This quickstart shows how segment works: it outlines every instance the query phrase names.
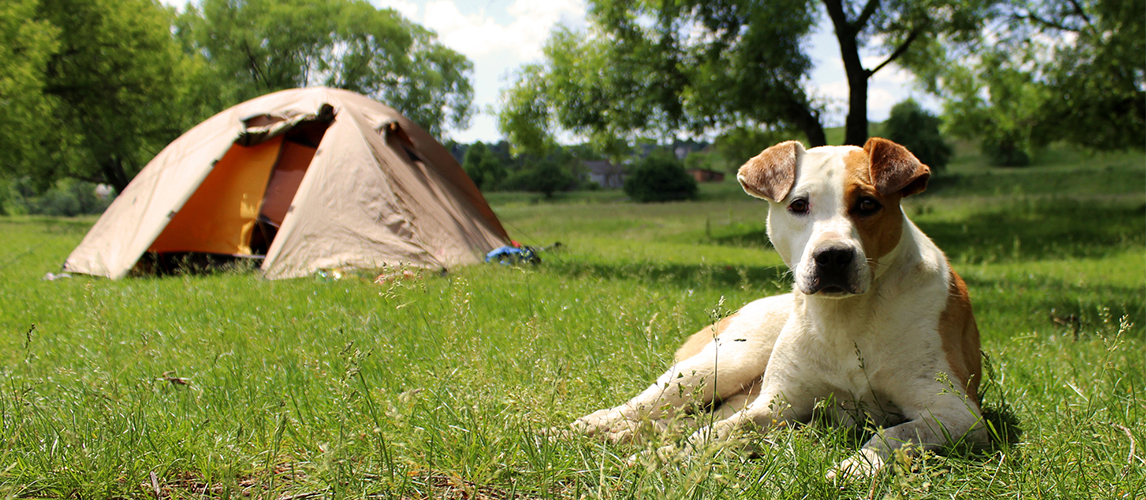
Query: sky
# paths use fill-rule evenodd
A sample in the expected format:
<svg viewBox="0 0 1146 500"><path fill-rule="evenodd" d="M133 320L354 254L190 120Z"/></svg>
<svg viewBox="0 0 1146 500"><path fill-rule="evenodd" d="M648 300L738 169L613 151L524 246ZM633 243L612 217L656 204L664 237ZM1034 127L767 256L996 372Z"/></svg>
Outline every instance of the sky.
<svg viewBox="0 0 1146 500"><path fill-rule="evenodd" d="M376 6L393 8L409 19L434 31L443 44L468 57L474 64L473 80L475 113L467 129L447 129L446 135L459 142L468 143L476 141L493 142L500 140L494 110L501 89L507 85L514 70L526 63L541 61L542 47L552 29L560 24L576 29L585 27L586 5L584 0L368 0ZM830 22L825 18L811 40L810 54L816 67L810 76L813 95L826 97L833 102L825 126L843 126L848 87L839 51ZM913 87L912 76L892 63L874 76L869 84L868 119L883 122L894 104L911 96L928 108L936 110L935 101ZM863 60L865 67L874 68L884 58L867 53ZM188 0L162 0L167 4L182 7Z"/></svg>

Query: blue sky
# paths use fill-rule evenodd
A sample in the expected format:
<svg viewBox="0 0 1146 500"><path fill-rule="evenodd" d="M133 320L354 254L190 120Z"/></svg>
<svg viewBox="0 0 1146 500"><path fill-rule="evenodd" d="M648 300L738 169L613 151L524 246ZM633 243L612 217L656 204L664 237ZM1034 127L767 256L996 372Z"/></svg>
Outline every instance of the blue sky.
<svg viewBox="0 0 1146 500"><path fill-rule="evenodd" d="M514 70L523 64L540 60L542 46L552 28L560 24L575 28L585 27L585 0L370 0L376 6L394 8L408 18L436 32L445 45L467 56L474 64L475 115L467 129L446 131L449 137L460 142L497 141L500 137L492 109L497 103L499 93ZM810 42L815 68L811 76L810 90L816 95L828 98L833 104L825 126L843 125L848 87L839 52L830 23L825 18ZM890 106L909 97L914 97L933 110L937 108L932 100L914 88L911 75L892 64L873 76L869 89L869 119L879 121L886 119ZM864 56L865 67L875 67L882 59L874 53ZM183 6L188 0L162 0L167 4Z"/></svg>

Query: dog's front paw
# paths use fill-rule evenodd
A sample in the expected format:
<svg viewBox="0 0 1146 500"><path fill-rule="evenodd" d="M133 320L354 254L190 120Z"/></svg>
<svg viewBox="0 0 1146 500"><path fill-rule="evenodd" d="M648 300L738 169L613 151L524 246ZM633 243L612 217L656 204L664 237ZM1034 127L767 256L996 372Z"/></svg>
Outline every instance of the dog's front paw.
<svg viewBox="0 0 1146 500"><path fill-rule="evenodd" d="M830 480L840 479L842 481L850 481L869 478L877 473L883 467L885 462L876 451L868 449L863 449L856 454L840 463L827 473L827 479Z"/></svg>
<svg viewBox="0 0 1146 500"><path fill-rule="evenodd" d="M631 440L639 427L639 422L631 420L623 413L616 409L603 409L580 418L571 424L573 431L587 436L600 438L612 443L626 442Z"/></svg>
<svg viewBox="0 0 1146 500"><path fill-rule="evenodd" d="M628 457L626 464L631 467L650 462L656 467L663 464L682 461L688 458L690 449L689 447L682 448L672 445L666 445L655 449L649 449L632 455Z"/></svg>

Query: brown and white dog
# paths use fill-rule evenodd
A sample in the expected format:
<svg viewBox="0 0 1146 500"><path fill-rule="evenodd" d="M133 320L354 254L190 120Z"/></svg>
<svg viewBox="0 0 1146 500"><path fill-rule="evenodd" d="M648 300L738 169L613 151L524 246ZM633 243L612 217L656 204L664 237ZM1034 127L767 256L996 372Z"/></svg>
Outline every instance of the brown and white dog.
<svg viewBox="0 0 1146 500"><path fill-rule="evenodd" d="M712 408L713 423L690 436L689 449L710 441L724 441L739 427L767 428L781 422L811 420L815 409L843 425L868 424L880 429L857 454L834 467L829 476L859 477L876 473L897 448L910 453L956 441L984 442L987 438L981 419L977 390L981 379L979 337L964 281L951 269L945 255L901 212L900 199L924 190L931 172L903 146L874 137L861 148L852 146L805 148L792 140L767 149L739 169L738 179L747 193L768 201L767 234L794 277L793 293L756 300L728 317L692 335L676 353L674 365L643 392L622 405L592 413L572 423L575 430L614 441L629 440L643 422L664 427L695 406Z"/></svg>

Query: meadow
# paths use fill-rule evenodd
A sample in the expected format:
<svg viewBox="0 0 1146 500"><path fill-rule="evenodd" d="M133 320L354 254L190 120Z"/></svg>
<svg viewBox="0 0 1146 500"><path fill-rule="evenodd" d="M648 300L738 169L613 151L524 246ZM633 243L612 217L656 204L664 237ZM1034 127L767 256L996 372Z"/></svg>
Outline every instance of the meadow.
<svg viewBox="0 0 1146 500"><path fill-rule="evenodd" d="M790 276L764 236L765 203L744 196L733 181L704 187L700 202L642 205L626 203L617 192L575 193L548 200L525 194L493 194L488 198L514 238L529 245L563 244L535 266L478 265L376 283L372 274L268 282L242 268L211 274L109 280L81 277L47 282L95 219L0 217L0 495L6 498L603 498L1144 498L1146 486L1146 157L1137 155L1075 156L1019 170L986 169L969 160L934 178L931 191L905 202L908 215L941 246L969 286L988 362L983 402L996 432L993 446L899 458L887 472L857 483L825 480L827 469L856 450L870 430L847 431L817 424L781 428L755 439L765 444L756 458L717 448L670 464L649 457L629 466L625 458L657 443L610 445L586 438L546 439L541 431L624 401L663 371L683 338L753 299L790 288Z"/></svg>

